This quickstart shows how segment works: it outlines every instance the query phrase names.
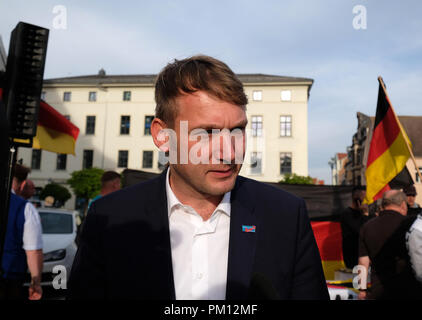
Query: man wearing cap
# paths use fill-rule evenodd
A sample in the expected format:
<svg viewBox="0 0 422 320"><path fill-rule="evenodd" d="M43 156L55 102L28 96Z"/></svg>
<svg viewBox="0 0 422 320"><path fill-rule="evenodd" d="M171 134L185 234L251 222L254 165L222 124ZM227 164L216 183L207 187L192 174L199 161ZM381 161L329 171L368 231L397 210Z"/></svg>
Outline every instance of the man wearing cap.
<svg viewBox="0 0 422 320"><path fill-rule="evenodd" d="M368 221L375 216L369 214L367 205L363 204L366 194L366 188L363 186L355 186L352 191L352 204L342 212L340 222L342 233L342 245L344 262L347 268L352 269L358 264L359 240L359 235L361 227Z"/></svg>
<svg viewBox="0 0 422 320"><path fill-rule="evenodd" d="M413 216L422 213L422 208L415 201L417 193L414 185L410 185L412 186L405 187L403 190L407 197L408 215L409 216Z"/></svg>

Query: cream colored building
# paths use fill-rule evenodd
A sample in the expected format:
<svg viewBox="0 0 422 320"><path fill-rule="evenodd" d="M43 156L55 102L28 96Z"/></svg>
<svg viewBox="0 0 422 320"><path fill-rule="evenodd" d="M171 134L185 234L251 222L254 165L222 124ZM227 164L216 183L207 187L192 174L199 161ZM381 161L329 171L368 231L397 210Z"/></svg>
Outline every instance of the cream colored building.
<svg viewBox="0 0 422 320"><path fill-rule="evenodd" d="M155 75L107 75L102 69L97 75L50 79L44 81L43 99L62 114L66 116L81 130L76 145L76 155L62 156L46 151L41 152L20 148L18 158L23 158L23 163L33 168L30 176L37 186L43 186L50 181L64 183L73 171L80 170L85 166L91 166L119 172L126 168L155 172L160 172L159 161L159 151L155 146L148 131L148 122L153 118L155 109L154 94L154 83ZM245 163L241 171L242 175L261 181L276 182L282 179L284 172L308 176L308 99L313 80L309 79L257 74L238 74L239 79L243 82L249 101L247 108L248 128L253 134L248 141L253 145L258 141L265 141L261 147L255 146L247 149ZM72 199L66 203L66 207L73 208L75 201ZM251 161L257 165L252 166Z"/></svg>

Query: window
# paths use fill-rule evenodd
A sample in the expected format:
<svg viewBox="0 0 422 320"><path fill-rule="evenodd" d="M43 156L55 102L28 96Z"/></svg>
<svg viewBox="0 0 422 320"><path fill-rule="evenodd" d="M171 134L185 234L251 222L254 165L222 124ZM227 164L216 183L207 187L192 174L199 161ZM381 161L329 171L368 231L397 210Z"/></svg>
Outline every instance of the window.
<svg viewBox="0 0 422 320"><path fill-rule="evenodd" d="M159 156L158 163L158 169L161 171L163 171L166 167L168 160L167 158L166 160L166 153L162 151L159 151L158 156Z"/></svg>
<svg viewBox="0 0 422 320"><path fill-rule="evenodd" d="M280 119L280 136L283 137L288 137L292 136L292 117L290 116L281 116Z"/></svg>
<svg viewBox="0 0 422 320"><path fill-rule="evenodd" d="M94 102L97 100L97 92L89 92L89 101Z"/></svg>
<svg viewBox="0 0 422 320"><path fill-rule="evenodd" d="M119 150L118 153L118 167L121 168L127 168L128 166L128 151L126 150Z"/></svg>
<svg viewBox="0 0 422 320"><path fill-rule="evenodd" d="M121 116L121 123L120 130L120 134L129 134L130 132L130 116Z"/></svg>
<svg viewBox="0 0 422 320"><path fill-rule="evenodd" d="M257 91L253 91L253 100L256 101L262 101L262 91L260 90L255 90Z"/></svg>
<svg viewBox="0 0 422 320"><path fill-rule="evenodd" d="M281 100L284 101L291 101L291 91L289 90L284 90L282 91L281 92Z"/></svg>
<svg viewBox="0 0 422 320"><path fill-rule="evenodd" d="M251 155L251 174L261 174L262 172L262 153L260 152L252 152Z"/></svg>
<svg viewBox="0 0 422 320"><path fill-rule="evenodd" d="M124 91L123 94L123 101L130 101L131 99L131 91Z"/></svg>
<svg viewBox="0 0 422 320"><path fill-rule="evenodd" d="M64 92L63 97L63 101L71 101L71 92Z"/></svg>
<svg viewBox="0 0 422 320"><path fill-rule="evenodd" d="M154 118L154 116L145 116L144 134L145 135L151 135L151 125L152 121Z"/></svg>
<svg viewBox="0 0 422 320"><path fill-rule="evenodd" d="M41 165L41 150L39 149L33 149L32 152L31 165L31 169L39 170Z"/></svg>
<svg viewBox="0 0 422 320"><path fill-rule="evenodd" d="M82 168L85 169L92 168L93 164L93 150L84 150L83 153L83 161Z"/></svg>
<svg viewBox="0 0 422 320"><path fill-rule="evenodd" d="M153 151L143 151L143 158L142 167L145 168L152 168L153 158Z"/></svg>
<svg viewBox="0 0 422 320"><path fill-rule="evenodd" d="M263 117L261 116L252 116L252 136L256 137L258 136L262 136L262 131L263 125L262 121Z"/></svg>
<svg viewBox="0 0 422 320"><path fill-rule="evenodd" d="M292 154L288 152L283 152L281 153L280 154L280 174L285 175L283 174L288 174L292 173Z"/></svg>
<svg viewBox="0 0 422 320"><path fill-rule="evenodd" d="M59 213L47 212L40 210L39 212L42 228L42 234L72 234L73 230L73 220L72 215Z"/></svg>
<svg viewBox="0 0 422 320"><path fill-rule="evenodd" d="M45 100L46 96L46 92L44 91L42 91L41 94L40 98L43 100Z"/></svg>
<svg viewBox="0 0 422 320"><path fill-rule="evenodd" d="M95 134L95 130L96 116L87 116L86 119L86 129L85 134L89 135L91 134Z"/></svg>
<svg viewBox="0 0 422 320"><path fill-rule="evenodd" d="M415 180L418 184L419 183L421 182L419 176L418 172L417 171L416 169L415 174L416 175ZM419 170L422 174L422 167L419 167Z"/></svg>
<svg viewBox="0 0 422 320"><path fill-rule="evenodd" d="M57 154L56 169L57 170L66 170L67 158L67 154Z"/></svg>

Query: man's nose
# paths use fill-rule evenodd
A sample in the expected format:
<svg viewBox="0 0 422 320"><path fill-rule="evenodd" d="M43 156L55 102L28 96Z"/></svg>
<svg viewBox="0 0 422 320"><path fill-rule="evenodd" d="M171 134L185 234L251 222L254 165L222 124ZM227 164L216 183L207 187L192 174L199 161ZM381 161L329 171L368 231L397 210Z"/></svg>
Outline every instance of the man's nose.
<svg viewBox="0 0 422 320"><path fill-rule="evenodd" d="M222 141L221 145L222 145L220 154L220 158L224 164L230 164L234 163L235 157L235 144L234 137L231 137L230 134L229 135L225 135L221 137Z"/></svg>
<svg viewBox="0 0 422 320"><path fill-rule="evenodd" d="M230 131L226 130L226 131L223 130L214 141L217 143L213 144L214 153L213 151L214 156L219 163L231 164L235 163L237 149L236 151L236 136L231 135Z"/></svg>

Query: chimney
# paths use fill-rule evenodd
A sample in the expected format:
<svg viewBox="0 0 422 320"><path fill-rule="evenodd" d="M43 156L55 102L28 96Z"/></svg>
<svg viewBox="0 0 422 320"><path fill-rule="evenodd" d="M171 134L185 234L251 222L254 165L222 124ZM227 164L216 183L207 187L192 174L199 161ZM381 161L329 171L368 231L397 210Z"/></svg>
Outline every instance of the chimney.
<svg viewBox="0 0 422 320"><path fill-rule="evenodd" d="M106 73L104 69L102 68L101 68L98 73L99 76L104 77L105 77Z"/></svg>

